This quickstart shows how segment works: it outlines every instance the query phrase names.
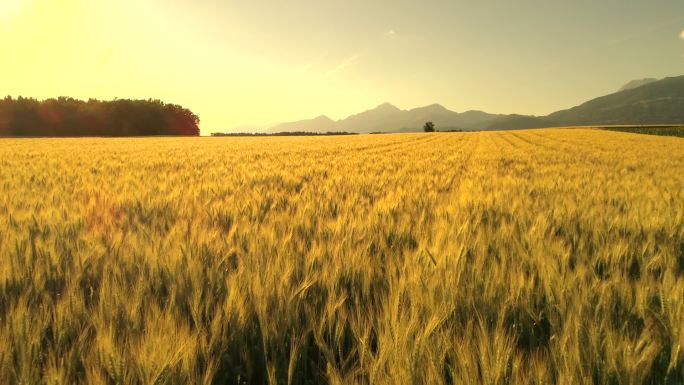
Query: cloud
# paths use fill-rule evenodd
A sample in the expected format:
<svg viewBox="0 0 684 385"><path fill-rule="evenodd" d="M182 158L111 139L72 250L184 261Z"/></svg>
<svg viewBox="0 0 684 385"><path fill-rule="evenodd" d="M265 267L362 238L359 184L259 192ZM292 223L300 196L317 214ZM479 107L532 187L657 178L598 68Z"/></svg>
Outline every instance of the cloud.
<svg viewBox="0 0 684 385"><path fill-rule="evenodd" d="M391 38L395 37L397 34L395 30L391 29L384 33L385 36Z"/></svg>
<svg viewBox="0 0 684 385"><path fill-rule="evenodd" d="M329 71L324 75L324 78L329 78L333 76L354 62L359 56L357 53L346 58L335 67Z"/></svg>

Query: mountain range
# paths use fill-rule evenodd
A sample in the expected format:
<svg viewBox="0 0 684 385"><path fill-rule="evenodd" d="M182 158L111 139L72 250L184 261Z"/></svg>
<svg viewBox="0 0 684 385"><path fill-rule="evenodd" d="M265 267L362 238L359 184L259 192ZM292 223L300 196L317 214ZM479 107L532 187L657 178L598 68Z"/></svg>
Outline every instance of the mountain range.
<svg viewBox="0 0 684 385"><path fill-rule="evenodd" d="M321 116L311 119L278 124L265 130L270 133L302 131L309 132L355 132L360 133L383 132L402 132L421 131L425 122L432 121L438 130L504 130L549 127L588 125L684 124L684 75L657 80L650 78L631 81L615 93L597 98L572 108L555 112L546 116L512 115L494 114L474 110L458 113L437 104L406 110L402 110L391 104L385 103L374 108L336 121L326 116Z"/></svg>
<svg viewBox="0 0 684 385"><path fill-rule="evenodd" d="M441 130L454 129L476 130L485 128L490 124L504 117L504 115L489 114L481 111L468 111L461 113L451 111L438 104L407 110L402 110L389 103L384 103L373 109L352 115L342 120L335 121L323 115L313 119L278 124L267 129L267 132L291 132L295 131L318 132L340 131L366 133L377 132L387 132L416 131L421 130L426 121L432 121Z"/></svg>

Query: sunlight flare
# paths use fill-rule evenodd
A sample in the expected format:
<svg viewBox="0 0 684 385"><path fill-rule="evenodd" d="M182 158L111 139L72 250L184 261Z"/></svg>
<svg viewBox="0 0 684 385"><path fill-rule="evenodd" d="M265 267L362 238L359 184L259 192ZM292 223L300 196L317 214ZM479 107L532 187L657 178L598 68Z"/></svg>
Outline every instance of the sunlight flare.
<svg viewBox="0 0 684 385"><path fill-rule="evenodd" d="M9 18L17 14L25 7L29 0L2 0L0 3L0 19L4 19Z"/></svg>

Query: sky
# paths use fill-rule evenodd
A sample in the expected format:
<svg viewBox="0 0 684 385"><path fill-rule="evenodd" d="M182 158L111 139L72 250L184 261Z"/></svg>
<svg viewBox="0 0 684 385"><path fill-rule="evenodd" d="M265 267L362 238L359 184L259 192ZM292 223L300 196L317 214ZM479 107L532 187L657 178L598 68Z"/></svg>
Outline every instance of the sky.
<svg viewBox="0 0 684 385"><path fill-rule="evenodd" d="M247 124L265 125L326 115L337 120L388 101L403 109L438 103L457 112L475 109L489 112L543 115L613 92L632 79L684 75L684 1L680 0L477 0L374 0L268 0L0 0L0 94L44 99L53 97L158 99L188 107L201 117L201 133L226 132Z"/></svg>

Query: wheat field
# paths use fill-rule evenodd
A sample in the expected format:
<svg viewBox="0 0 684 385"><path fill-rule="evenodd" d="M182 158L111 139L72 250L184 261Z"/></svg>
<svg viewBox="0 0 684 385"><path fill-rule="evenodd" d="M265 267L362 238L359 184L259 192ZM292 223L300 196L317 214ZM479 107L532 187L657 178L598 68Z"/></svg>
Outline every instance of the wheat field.
<svg viewBox="0 0 684 385"><path fill-rule="evenodd" d="M371 135L344 137L79 139L0 139L0 384L576 384L683 384L684 374L684 139L582 129L552 129L508 132Z"/></svg>

